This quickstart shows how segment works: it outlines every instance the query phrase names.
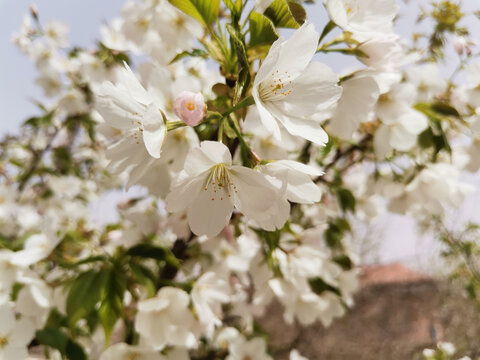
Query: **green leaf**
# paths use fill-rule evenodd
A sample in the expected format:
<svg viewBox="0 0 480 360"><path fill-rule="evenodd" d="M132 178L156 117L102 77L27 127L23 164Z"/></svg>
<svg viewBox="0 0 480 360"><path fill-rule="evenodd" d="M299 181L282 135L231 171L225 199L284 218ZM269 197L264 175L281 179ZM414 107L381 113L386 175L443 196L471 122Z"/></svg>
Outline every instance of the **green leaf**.
<svg viewBox="0 0 480 360"><path fill-rule="evenodd" d="M242 0L224 0L225 5L231 10L234 15L238 15L241 13L243 6L243 4Z"/></svg>
<svg viewBox="0 0 480 360"><path fill-rule="evenodd" d="M109 343L111 333L117 321L121 316L123 311L123 300L127 284L127 280L122 268L115 266L106 273L106 280L104 286L102 298L98 313L104 330L107 344Z"/></svg>
<svg viewBox="0 0 480 360"><path fill-rule="evenodd" d="M53 161L56 168L60 173L64 175L68 174L70 167L71 169L72 161L72 156L71 156L69 147L65 146L60 146L53 149L52 152Z"/></svg>
<svg viewBox="0 0 480 360"><path fill-rule="evenodd" d="M341 296L340 290L327 283L322 279L318 277L316 278L309 279L309 283L311 290L315 293L320 295L321 294L326 291L329 291Z"/></svg>
<svg viewBox="0 0 480 360"><path fill-rule="evenodd" d="M343 212L352 211L350 212L355 212L356 199L355 198L351 191L345 188L340 188L342 189L337 190L337 197L339 204L343 211Z"/></svg>
<svg viewBox="0 0 480 360"><path fill-rule="evenodd" d="M147 244L140 244L131 248L127 251L127 255L144 258L150 258L165 262L177 268L181 266L180 262L171 251L170 249L163 247L158 247L153 245Z"/></svg>
<svg viewBox="0 0 480 360"><path fill-rule="evenodd" d="M82 347L77 343L69 339L67 343L66 350L66 354L68 359L73 360L87 360L87 357Z"/></svg>
<svg viewBox="0 0 480 360"><path fill-rule="evenodd" d="M235 87L234 104L237 104L240 99L244 96L250 84L251 78L249 67L249 63L245 45L243 35L229 24L227 24L226 27L230 35L236 50L239 67L240 69L237 81Z"/></svg>
<svg viewBox="0 0 480 360"><path fill-rule="evenodd" d="M342 240L346 232L350 232L351 228L349 223L346 219L342 218L338 218L329 222L328 227L324 234L324 237L328 247L335 249L342 249Z"/></svg>
<svg viewBox="0 0 480 360"><path fill-rule="evenodd" d="M219 12L220 6L220 0L168 0L171 4L188 15L192 16L194 18L206 26L209 27L211 23L217 20Z"/></svg>
<svg viewBox="0 0 480 360"><path fill-rule="evenodd" d="M57 308L53 308L50 312L47 320L45 326L46 328L50 328L67 327L68 325L66 317L61 313L59 311Z"/></svg>
<svg viewBox="0 0 480 360"><path fill-rule="evenodd" d="M321 34L319 40L319 44L336 26L336 25L333 21L329 21L325 27L324 28Z"/></svg>
<svg viewBox="0 0 480 360"><path fill-rule="evenodd" d="M336 263L341 266L343 270L347 271L352 269L353 268L353 264L350 258L346 255L339 255L341 256L334 257L333 260Z"/></svg>
<svg viewBox="0 0 480 360"><path fill-rule="evenodd" d="M434 146L434 135L432 130L429 126L427 129L423 131L419 136L418 134L418 143L421 148L424 149Z"/></svg>
<svg viewBox="0 0 480 360"><path fill-rule="evenodd" d="M205 58L209 55L208 54L205 50L199 49L194 49L191 51L184 51L176 55L170 62L170 64L171 64L183 58L188 57L200 57Z"/></svg>
<svg viewBox="0 0 480 360"><path fill-rule="evenodd" d="M36 339L39 344L53 348L59 350L62 355L65 355L66 353L67 344L69 339L67 335L64 332L57 328L45 328L36 332Z"/></svg>
<svg viewBox="0 0 480 360"><path fill-rule="evenodd" d="M274 0L272 4L266 9L264 13L273 23L276 27L291 28L295 29L300 27L304 22L306 18L306 12L302 5L294 1L282 0Z"/></svg>
<svg viewBox="0 0 480 360"><path fill-rule="evenodd" d="M24 122L24 125L27 125L32 127L36 129L40 127L45 127L51 125L53 117L55 110L53 110L49 112L42 116L36 117L32 117L28 119Z"/></svg>
<svg viewBox="0 0 480 360"><path fill-rule="evenodd" d="M438 102L431 105L432 110L433 110L438 113L447 116L452 116L457 118L461 117L458 111L452 106L446 103L440 102Z"/></svg>
<svg viewBox="0 0 480 360"><path fill-rule="evenodd" d="M262 14L253 11L250 15L249 28L250 38L249 42L251 47L262 45L271 44L278 39L278 35L275 29L275 27L271 20Z"/></svg>
<svg viewBox="0 0 480 360"><path fill-rule="evenodd" d="M250 84L251 80L250 72L248 67L243 67L239 74L239 76L236 84L234 98L234 103L238 103L239 100L245 95L248 88Z"/></svg>
<svg viewBox="0 0 480 360"><path fill-rule="evenodd" d="M104 271L89 270L89 271L82 273L73 283L67 297L66 306L66 310L70 327L74 328L78 320L85 317L94 309L96 304L100 301L104 285L106 279Z"/></svg>
<svg viewBox="0 0 480 360"><path fill-rule="evenodd" d="M230 139L236 139L237 137L237 136L234 130L231 126L228 121L223 121L223 125L224 135L225 135Z"/></svg>
<svg viewBox="0 0 480 360"><path fill-rule="evenodd" d="M124 63L130 64L131 62L129 58L125 53L115 50L109 48L104 44L102 42L98 42L98 50L96 55L100 61L104 63L106 67L110 67L118 64L119 65L123 66Z"/></svg>
<svg viewBox="0 0 480 360"><path fill-rule="evenodd" d="M303 6L299 3L295 1L287 1L288 6L291 14L296 22L300 25L301 25L305 22L307 18L307 14L306 11Z"/></svg>
<svg viewBox="0 0 480 360"><path fill-rule="evenodd" d="M129 265L135 279L138 283L144 286L147 292L148 297L153 297L156 292L156 277L154 273L148 268L140 264L134 262L130 262Z"/></svg>
<svg viewBox="0 0 480 360"><path fill-rule="evenodd" d="M237 54L238 60L240 67L241 68L248 67L249 63L248 62L248 58L243 38L242 34L237 31L231 24L227 24L226 27L233 41Z"/></svg>
<svg viewBox="0 0 480 360"><path fill-rule="evenodd" d="M61 330L57 328L45 328L36 332L36 339L39 344L53 348L58 350L64 356L71 360L86 360L87 358L85 353L83 349L80 345L73 341Z"/></svg>

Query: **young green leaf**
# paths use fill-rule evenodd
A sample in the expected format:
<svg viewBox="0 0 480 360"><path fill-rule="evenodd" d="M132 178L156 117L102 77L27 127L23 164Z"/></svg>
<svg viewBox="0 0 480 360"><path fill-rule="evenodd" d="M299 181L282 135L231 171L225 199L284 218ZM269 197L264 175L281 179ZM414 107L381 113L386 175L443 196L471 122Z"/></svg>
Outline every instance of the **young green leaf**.
<svg viewBox="0 0 480 360"><path fill-rule="evenodd" d="M158 247L153 245L147 244L141 244L131 248L127 251L127 255L144 258L150 258L158 260L163 261L177 268L181 267L180 266L180 262L171 251L170 249L162 247Z"/></svg>
<svg viewBox="0 0 480 360"><path fill-rule="evenodd" d="M72 328L76 325L77 321L86 316L94 309L96 304L100 301L106 277L103 271L90 270L83 273L75 279L67 297L66 304L66 310L70 326Z"/></svg>
<svg viewBox="0 0 480 360"><path fill-rule="evenodd" d="M180 10L194 18L200 22L208 28L218 17L220 6L220 0L169 0L169 2Z"/></svg>
<svg viewBox="0 0 480 360"><path fill-rule="evenodd" d="M185 57L200 57L205 58L209 55L208 54L205 50L199 49L194 49L191 51L184 51L176 55L170 62L170 64L171 64Z"/></svg>
<svg viewBox="0 0 480 360"><path fill-rule="evenodd" d="M355 198L351 191L345 188L342 188L337 191L337 195L340 207L341 207L344 212L351 211L351 212L355 212L356 199Z"/></svg>
<svg viewBox="0 0 480 360"><path fill-rule="evenodd" d="M276 27L291 28L297 29L304 23L306 19L306 12L302 5L294 1L284 0L274 0L272 4L266 9L264 14L270 19Z"/></svg>
<svg viewBox="0 0 480 360"><path fill-rule="evenodd" d="M329 291L341 296L340 290L327 283L322 279L318 277L316 278L309 279L309 283L311 290L315 293L320 295L321 294L326 291Z"/></svg>
<svg viewBox="0 0 480 360"><path fill-rule="evenodd" d="M224 0L225 5L231 10L234 15L238 15L241 13L243 6L243 4L242 0Z"/></svg>
<svg viewBox="0 0 480 360"><path fill-rule="evenodd" d="M82 347L78 344L72 340L61 330L57 328L46 328L37 331L35 336L38 343L41 345L47 346L58 350L64 358L66 356L70 360L86 360L87 358L85 353Z"/></svg>
<svg viewBox="0 0 480 360"><path fill-rule="evenodd" d="M271 20L262 14L253 11L250 15L249 30L250 34L250 38L249 42L251 47L262 45L271 44L278 39L278 35L275 29L275 27Z"/></svg>
<svg viewBox="0 0 480 360"><path fill-rule="evenodd" d="M114 326L119 318L121 317L123 309L123 299L126 289L127 280L123 270L119 267L115 266L107 271L104 286L102 298L98 313L105 333L106 342L108 343Z"/></svg>

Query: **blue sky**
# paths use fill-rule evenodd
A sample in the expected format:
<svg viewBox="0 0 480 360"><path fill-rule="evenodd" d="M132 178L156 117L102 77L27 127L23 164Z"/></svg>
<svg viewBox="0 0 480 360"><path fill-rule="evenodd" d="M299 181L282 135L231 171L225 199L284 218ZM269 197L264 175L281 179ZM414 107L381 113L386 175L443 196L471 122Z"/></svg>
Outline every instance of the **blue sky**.
<svg viewBox="0 0 480 360"><path fill-rule="evenodd" d="M15 131L23 120L36 113L37 109L29 99L41 99L41 92L34 84L34 80L38 74L30 60L21 54L10 41L11 34L19 29L23 15L27 13L32 0L0 0L0 12L2 16L0 23L0 79L2 79L0 86L0 107L1 111L0 128L0 134L9 131ZM52 19L59 20L68 24L70 28L70 35L71 43L85 46L93 44L98 34L100 25L119 14L123 1L117 0L37 0L35 2L39 10L41 22L45 22Z"/></svg>

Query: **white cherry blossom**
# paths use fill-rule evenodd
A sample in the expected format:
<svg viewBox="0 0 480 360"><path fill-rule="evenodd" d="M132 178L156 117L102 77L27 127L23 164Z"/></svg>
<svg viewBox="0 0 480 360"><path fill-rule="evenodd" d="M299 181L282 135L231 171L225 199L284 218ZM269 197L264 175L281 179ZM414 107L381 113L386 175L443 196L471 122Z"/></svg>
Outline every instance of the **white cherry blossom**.
<svg viewBox="0 0 480 360"><path fill-rule="evenodd" d="M393 20L397 13L398 7L395 0L325 0L325 4L331 20L344 30L351 32L358 40L363 41L377 36L380 34L387 34L392 32Z"/></svg>
<svg viewBox="0 0 480 360"><path fill-rule="evenodd" d="M198 315L200 322L205 326L206 336L211 337L216 326L220 326L222 323L221 319L222 315L222 304L228 303L230 300L230 295L231 291L227 281L216 273L211 271L203 274L195 283L191 293L192 301Z"/></svg>
<svg viewBox="0 0 480 360"><path fill-rule="evenodd" d="M166 358L159 353L161 352L147 348L138 346L134 346L123 343L118 343L108 348L101 356L99 360L133 360L131 359L140 360L165 360Z"/></svg>
<svg viewBox="0 0 480 360"><path fill-rule="evenodd" d="M119 79L116 85L108 81L104 82L96 89L97 99L97 109L103 117L107 124L121 131L120 139L109 147L107 151L107 157L111 160L110 167L116 173L120 173L128 168L130 173L129 185L134 183L145 174L154 159L159 159L166 136L166 127L164 115L162 111L162 99L155 98L147 92L127 65L119 71Z"/></svg>
<svg viewBox="0 0 480 360"><path fill-rule="evenodd" d="M317 48L319 36L312 23L305 22L288 40L279 39L272 45L255 78L252 93L263 125L279 140L281 139L281 128L285 128L292 135L301 137L319 145L325 144L329 139L319 123L327 117L335 106L341 94L341 87L337 85L338 78L327 65L317 62L311 62Z"/></svg>
<svg viewBox="0 0 480 360"><path fill-rule="evenodd" d="M189 347L193 347L196 342L196 337L193 331L195 324L195 320L192 314L188 308L190 300L189 296L185 291L171 287L162 287L155 297L142 301L138 305L138 313L135 320L135 328L148 344L157 347L163 347L167 345L171 345Z"/></svg>
<svg viewBox="0 0 480 360"><path fill-rule="evenodd" d="M221 143L210 141L203 141L198 148L192 149L185 161L184 169L172 186L170 194L166 198L167 210L174 213L187 210L187 216L191 231L198 235L215 236L221 231L230 219L234 207L251 219L260 221L268 219L277 213L276 207L284 194L275 188L264 175L257 171L238 165L232 165L231 155L227 147ZM282 216L280 222L284 223L287 219ZM205 211L208 207L209 211Z"/></svg>
<svg viewBox="0 0 480 360"><path fill-rule="evenodd" d="M24 360L28 355L27 346L34 337L35 328L32 322L24 318L16 319L15 314L11 306L7 304L0 304L0 359L11 360Z"/></svg>

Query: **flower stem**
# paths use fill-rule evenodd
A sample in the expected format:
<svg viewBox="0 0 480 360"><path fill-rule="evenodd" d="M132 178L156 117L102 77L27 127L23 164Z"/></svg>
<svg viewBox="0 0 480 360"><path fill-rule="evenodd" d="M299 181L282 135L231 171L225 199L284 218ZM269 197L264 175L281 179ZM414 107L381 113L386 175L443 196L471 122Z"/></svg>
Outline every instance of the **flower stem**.
<svg viewBox="0 0 480 360"><path fill-rule="evenodd" d="M175 122L171 122L167 123L167 131L171 131L176 129L179 128L186 126L182 121L177 121Z"/></svg>
<svg viewBox="0 0 480 360"><path fill-rule="evenodd" d="M323 39L336 27L336 25L333 21L329 21L325 27L324 28L321 35L320 36L318 43L320 44Z"/></svg>
<svg viewBox="0 0 480 360"><path fill-rule="evenodd" d="M227 117L227 116L235 111L249 106L255 104L255 101L252 95L249 96L243 99L236 105L226 111L222 114L223 117Z"/></svg>
<svg viewBox="0 0 480 360"><path fill-rule="evenodd" d="M218 130L217 141L219 142L223 142L224 123L225 118L222 117L219 121Z"/></svg>
<svg viewBox="0 0 480 360"><path fill-rule="evenodd" d="M250 152L251 152L251 150L249 146L246 142L242 135L238 124L236 120L235 120L230 116L227 117L230 127L234 130L234 131L238 138L241 144L244 148Z"/></svg>

